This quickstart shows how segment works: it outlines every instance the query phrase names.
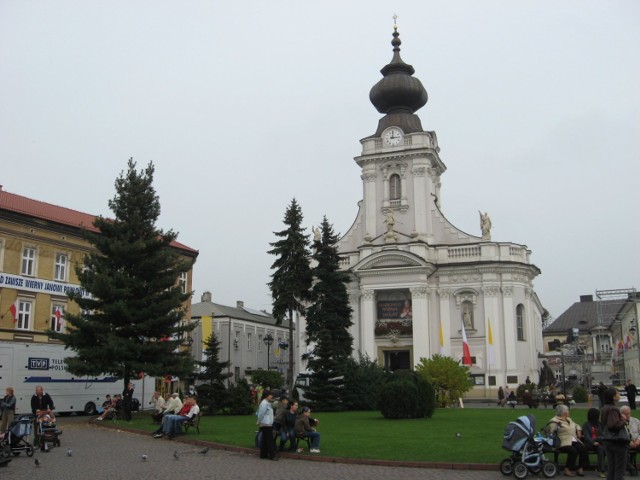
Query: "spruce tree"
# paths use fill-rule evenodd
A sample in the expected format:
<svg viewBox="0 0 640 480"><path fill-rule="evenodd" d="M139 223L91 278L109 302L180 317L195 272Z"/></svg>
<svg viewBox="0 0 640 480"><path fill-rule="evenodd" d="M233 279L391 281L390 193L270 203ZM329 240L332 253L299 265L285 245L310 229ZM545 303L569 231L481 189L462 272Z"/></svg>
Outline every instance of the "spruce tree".
<svg viewBox="0 0 640 480"><path fill-rule="evenodd" d="M86 238L95 248L84 257L84 264L76 266L76 271L81 285L88 295L84 296L78 292L69 293L69 298L80 306L80 314L67 313L65 318L69 327L65 332L48 332L50 337L63 341L77 356L65 358L69 372L78 375L110 374L124 380L124 385L141 372L154 376L170 375L185 376L193 371L193 360L189 351L178 351L182 335L196 326L185 322L183 303L190 298L191 292L184 293L178 279L191 268L193 261L179 254L171 244L178 236L172 231L164 232L155 226L160 213L160 203L152 184L154 171L152 162L141 172L136 172L136 163L130 158L127 171L120 174L115 183L116 194L108 203L116 218L110 219L97 217L93 223L100 233L85 231Z"/></svg>
<svg viewBox="0 0 640 480"><path fill-rule="evenodd" d="M316 265L313 269L314 283L311 292L311 304L307 312L307 344L315 345L307 363L313 372L308 393L308 397L317 409L328 411L342 408L342 393L344 386L344 369L352 352L353 339L348 329L353 325L351 318L352 310L349 303L347 285L350 281L348 273L340 269L340 259L337 248L338 237L334 233L332 226L324 216L321 226L321 240L314 240L313 246Z"/></svg>
<svg viewBox="0 0 640 480"><path fill-rule="evenodd" d="M230 362L223 362L219 360L220 348L220 342L213 332L205 342L205 351L204 349L205 360L196 362L201 368L201 372L195 375L197 379L205 382L197 387L200 404L208 409L209 413L213 413L228 405L228 393L224 385L225 380L232 376L232 373L227 372Z"/></svg>
<svg viewBox="0 0 640 480"><path fill-rule="evenodd" d="M305 303L308 299L312 280L312 275L309 260L308 239L302 227L303 215L300 207L294 197L285 213L284 224L288 227L284 230L273 233L281 239L269 244L272 248L268 253L278 256L271 268L275 271L271 274L272 281L268 284L271 290L273 302L273 315L276 321L280 325L286 316L289 321L289 363L287 371L288 391L293 392L294 348L295 343L293 332L293 312L305 313Z"/></svg>

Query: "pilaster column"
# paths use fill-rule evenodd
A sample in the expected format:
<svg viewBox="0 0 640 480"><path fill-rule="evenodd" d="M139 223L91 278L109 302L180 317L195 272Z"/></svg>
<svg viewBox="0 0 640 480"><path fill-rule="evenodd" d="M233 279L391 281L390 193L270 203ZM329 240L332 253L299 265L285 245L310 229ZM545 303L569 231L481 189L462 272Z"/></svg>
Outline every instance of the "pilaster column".
<svg viewBox="0 0 640 480"><path fill-rule="evenodd" d="M450 290L446 289L439 289L438 291L440 312L438 330L442 324L442 334L444 341L444 355L451 356L451 325L450 302ZM439 346L439 339L440 332L438 332L438 344ZM438 353L440 353L440 347L438 346ZM446 321L442 321L442 319L446 319Z"/></svg>
<svg viewBox="0 0 640 480"><path fill-rule="evenodd" d="M359 290L351 290L348 292L350 305L352 308L352 321L353 325L350 328L350 332L353 338L353 346L356 353L359 351L363 351L361 332L359 327L362 323L361 316L360 300L361 294Z"/></svg>
<svg viewBox="0 0 640 480"><path fill-rule="evenodd" d="M515 313L513 298L513 287L511 286L501 287L502 293L502 299L504 322L505 350L505 372L517 368L516 355L516 349L520 347L516 334Z"/></svg>
<svg viewBox="0 0 640 480"><path fill-rule="evenodd" d="M410 290L412 298L412 315L413 337L413 362L415 367L421 357L430 358L431 354L431 337L429 329L428 287L411 287Z"/></svg>
<svg viewBox="0 0 640 480"><path fill-rule="evenodd" d="M377 359L377 353L375 347L375 323L376 319L375 298L375 291L372 289L361 289L361 308L362 312L360 326L360 333L362 352L368 355L372 359Z"/></svg>
<svg viewBox="0 0 640 480"><path fill-rule="evenodd" d="M366 166L363 170L362 174L364 199L365 213L365 227L364 231L374 237L376 237L379 233L377 223L377 207L376 182L377 176L375 170L375 166Z"/></svg>
<svg viewBox="0 0 640 480"><path fill-rule="evenodd" d="M496 285L489 285L482 288L484 300L485 315L486 321L491 323L493 342L493 350L494 364L491 366L488 365L489 356L487 351L487 370L492 372L503 372L505 368L504 365L504 332L501 326L503 322L499 300L500 292L500 287ZM487 340L487 349L488 347L488 338Z"/></svg>
<svg viewBox="0 0 640 480"><path fill-rule="evenodd" d="M424 200L428 195L426 187L426 167L423 165L414 165L412 170L414 197L413 205L414 215L414 230L422 235L430 233L429 228L430 228L431 218L427 208L429 202Z"/></svg>

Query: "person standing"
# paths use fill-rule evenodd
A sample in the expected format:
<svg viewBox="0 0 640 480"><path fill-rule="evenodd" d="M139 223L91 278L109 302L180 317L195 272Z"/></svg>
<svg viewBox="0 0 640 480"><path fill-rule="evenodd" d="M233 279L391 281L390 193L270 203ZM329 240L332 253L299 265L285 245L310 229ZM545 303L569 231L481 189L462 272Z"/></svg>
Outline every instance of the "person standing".
<svg viewBox="0 0 640 480"><path fill-rule="evenodd" d="M638 393L636 386L633 384L631 379L628 379L625 388L625 390L630 410L636 410L636 396Z"/></svg>
<svg viewBox="0 0 640 480"><path fill-rule="evenodd" d="M0 433L5 433L13 420L15 411L16 399L14 394L14 390L11 386L6 389L6 394L0 403L0 412L2 416L0 423Z"/></svg>
<svg viewBox="0 0 640 480"><path fill-rule="evenodd" d="M609 388L604 393L604 406L601 412L601 423L603 430L607 429L612 432L616 432L625 427L627 420L626 416L622 413L616 405L620 398L619 392L614 388ZM609 441L605 439L604 441L607 454L607 480L622 480L626 469L628 450L628 442L621 442Z"/></svg>
<svg viewBox="0 0 640 480"><path fill-rule="evenodd" d="M501 385L498 390L498 406L500 406L504 407L505 402L506 402L505 398L505 394L503 389Z"/></svg>
<svg viewBox="0 0 640 480"><path fill-rule="evenodd" d="M597 388L597 393L599 400L599 406L601 410L604 406L604 394L607 390L607 388L601 380Z"/></svg>
<svg viewBox="0 0 640 480"><path fill-rule="evenodd" d="M33 415L38 415L42 412L49 412L55 409L53 401L51 397L48 393L43 392L43 386L36 386L35 390L35 394L31 397L31 407Z"/></svg>
<svg viewBox="0 0 640 480"><path fill-rule="evenodd" d="M272 392L269 390L264 390L262 396L262 400L258 408L257 416L257 420L262 437L262 441L260 449L260 458L274 460L278 460L273 430L274 414L271 403L273 396Z"/></svg>
<svg viewBox="0 0 640 480"><path fill-rule="evenodd" d="M126 387L123 391L122 396L122 404L124 415L126 421L131 421L132 415L131 416L132 404L133 400L134 386L132 382L129 382Z"/></svg>

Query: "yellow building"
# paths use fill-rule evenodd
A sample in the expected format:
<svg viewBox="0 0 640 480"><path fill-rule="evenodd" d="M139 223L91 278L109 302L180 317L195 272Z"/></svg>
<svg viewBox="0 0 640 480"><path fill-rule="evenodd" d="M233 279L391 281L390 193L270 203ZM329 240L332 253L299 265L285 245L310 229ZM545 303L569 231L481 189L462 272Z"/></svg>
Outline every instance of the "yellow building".
<svg viewBox="0 0 640 480"><path fill-rule="evenodd" d="M65 331L64 312L78 313L78 306L69 300L66 294L69 290L81 289L75 270L76 266L83 264L84 257L93 247L82 236L83 229L98 231L92 224L96 216L6 192L0 186L0 341L31 342L42 343L50 341L45 331L49 329ZM199 252L176 241L171 245L184 256L195 260ZM185 292L192 290L192 269L180 279ZM189 300L186 305L186 322L191 316Z"/></svg>

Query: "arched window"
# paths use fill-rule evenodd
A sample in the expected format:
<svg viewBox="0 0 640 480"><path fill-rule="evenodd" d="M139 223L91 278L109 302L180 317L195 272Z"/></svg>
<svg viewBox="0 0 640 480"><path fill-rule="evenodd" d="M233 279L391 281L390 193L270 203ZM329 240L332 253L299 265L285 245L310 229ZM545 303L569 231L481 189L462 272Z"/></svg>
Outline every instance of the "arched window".
<svg viewBox="0 0 640 480"><path fill-rule="evenodd" d="M392 174L389 179L390 196L390 200L401 200L401 180L399 174Z"/></svg>
<svg viewBox="0 0 640 480"><path fill-rule="evenodd" d="M518 341L525 341L524 317L524 306L520 303L516 308L516 321L517 337Z"/></svg>

